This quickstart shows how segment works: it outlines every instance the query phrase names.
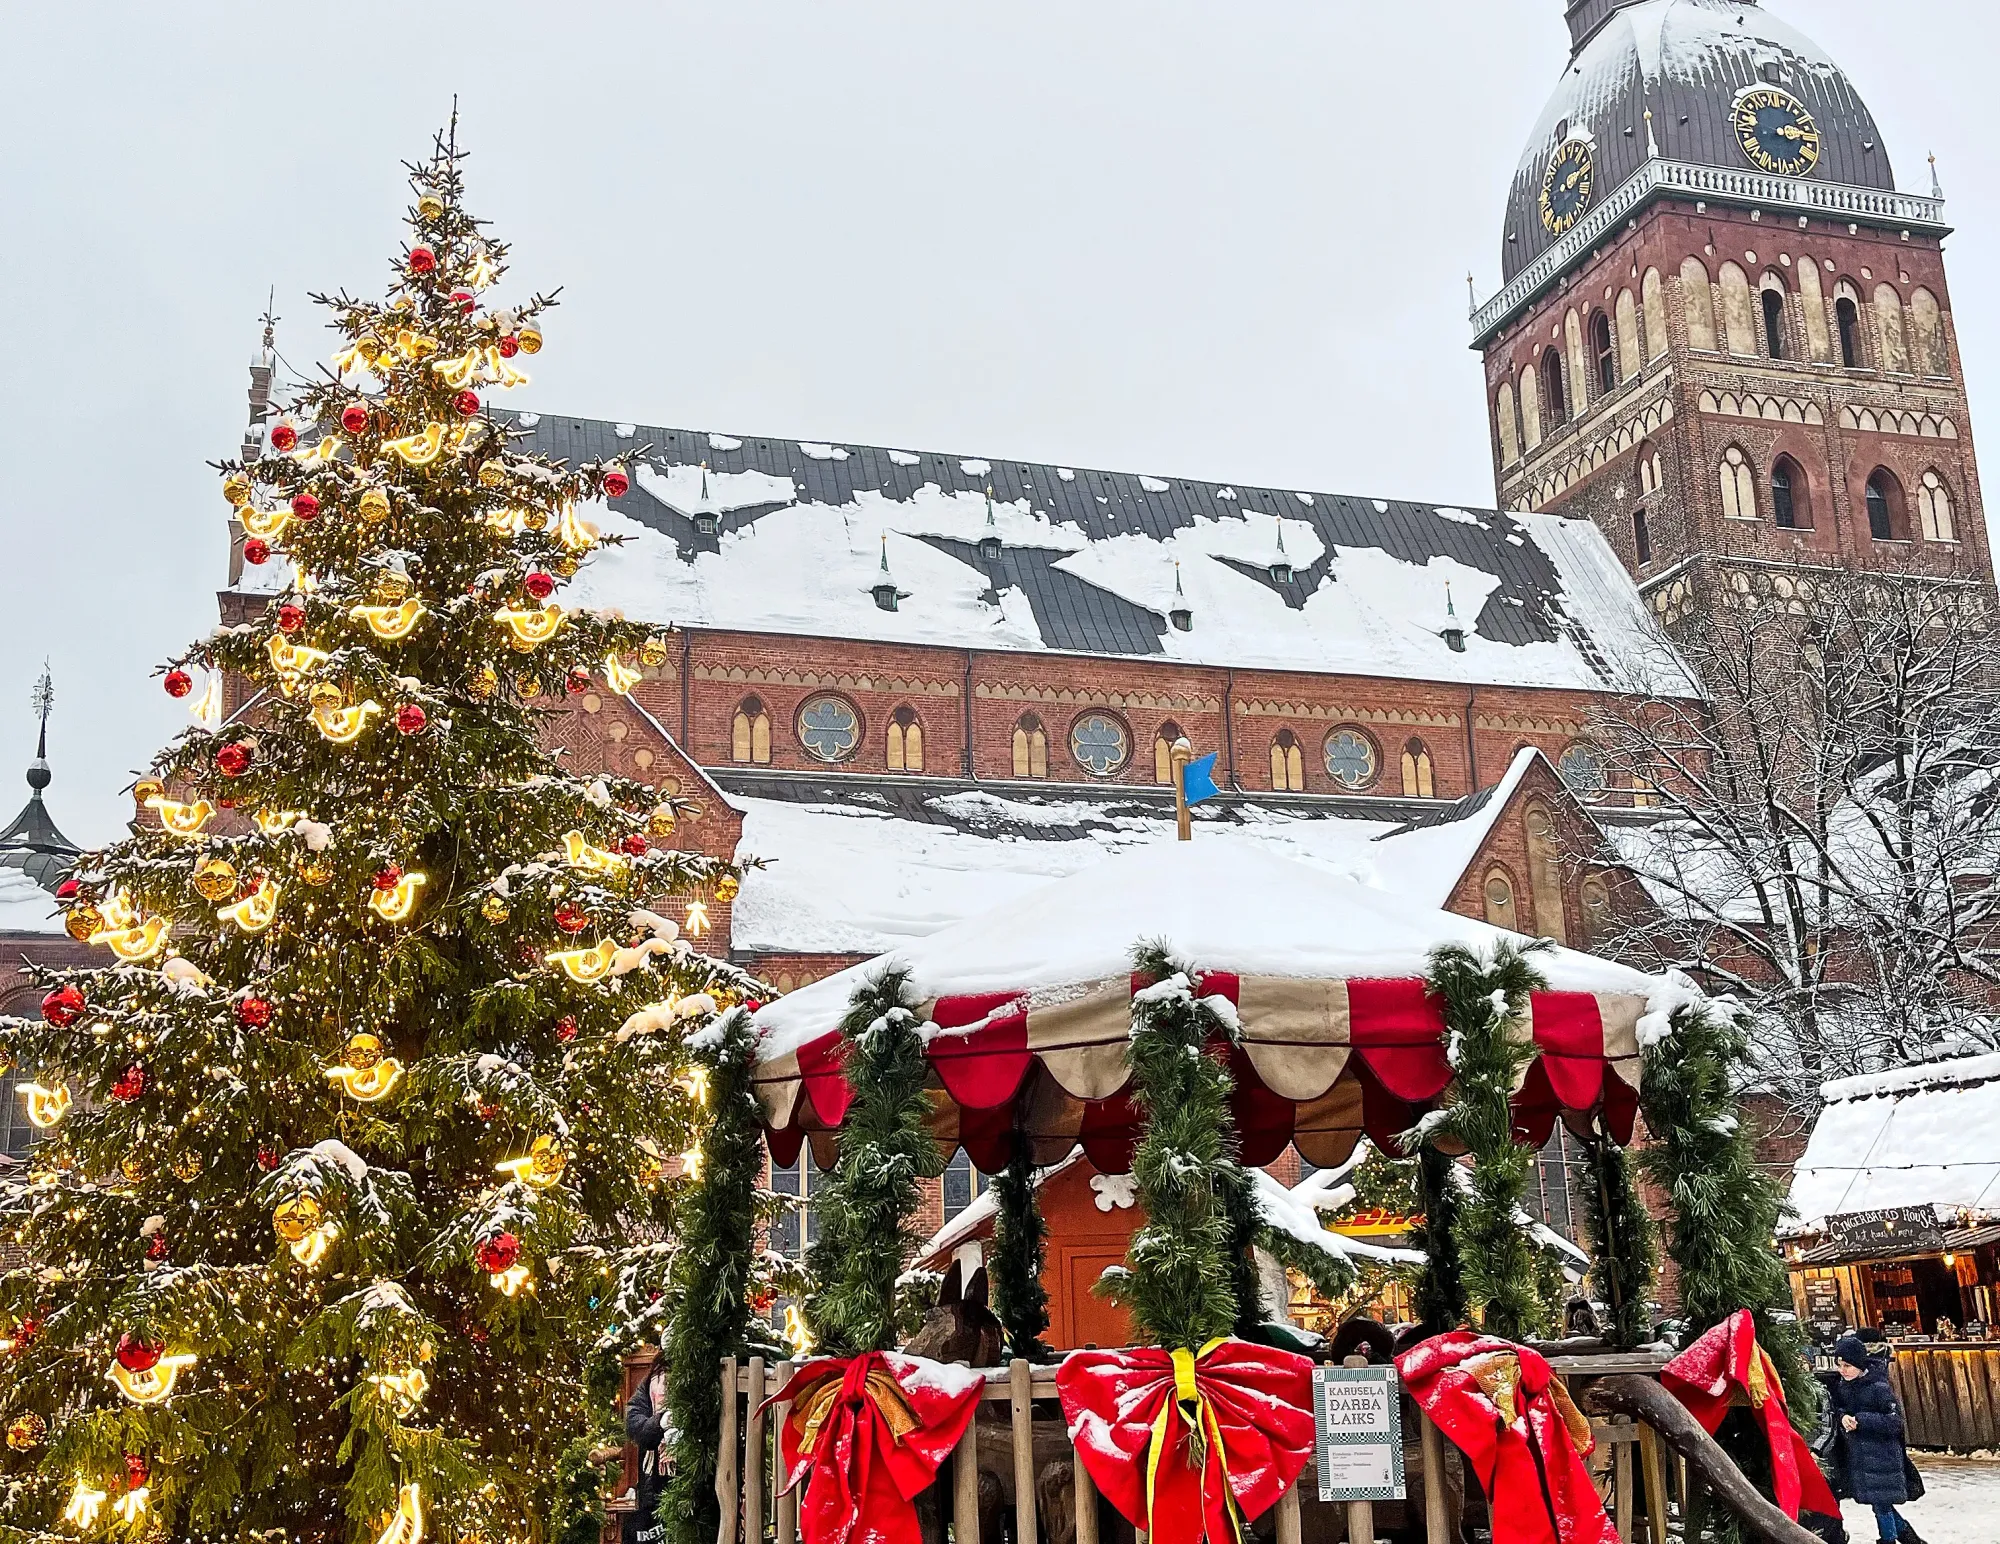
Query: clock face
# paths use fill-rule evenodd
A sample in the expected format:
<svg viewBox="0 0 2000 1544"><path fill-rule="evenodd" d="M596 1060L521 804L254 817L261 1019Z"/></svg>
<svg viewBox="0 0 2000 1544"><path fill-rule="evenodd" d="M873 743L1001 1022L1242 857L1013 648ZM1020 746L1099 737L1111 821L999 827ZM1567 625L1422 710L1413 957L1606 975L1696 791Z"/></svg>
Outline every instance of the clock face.
<svg viewBox="0 0 2000 1544"><path fill-rule="evenodd" d="M1587 210L1593 193L1595 170L1593 146L1586 140L1570 137L1557 146L1545 172L1540 198L1540 217L1549 234L1561 235L1570 229Z"/></svg>
<svg viewBox="0 0 2000 1544"><path fill-rule="evenodd" d="M1801 177L1810 173L1819 163L1823 145L1818 127L1804 103L1787 91L1774 87L1758 87L1746 92L1737 99L1732 123L1740 145L1749 160L1760 169L1778 175Z"/></svg>

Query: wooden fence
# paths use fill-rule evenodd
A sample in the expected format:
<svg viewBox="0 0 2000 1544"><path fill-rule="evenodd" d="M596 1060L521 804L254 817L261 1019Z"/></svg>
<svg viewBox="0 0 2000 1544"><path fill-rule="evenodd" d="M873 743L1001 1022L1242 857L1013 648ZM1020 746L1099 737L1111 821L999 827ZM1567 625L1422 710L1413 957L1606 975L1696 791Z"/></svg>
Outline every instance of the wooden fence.
<svg viewBox="0 0 2000 1544"><path fill-rule="evenodd" d="M1905 1410L1906 1440L1914 1446L1965 1451L2000 1446L2000 1348L1941 1345L1894 1347L1888 1374Z"/></svg>
<svg viewBox="0 0 2000 1544"><path fill-rule="evenodd" d="M742 1366L733 1358L722 1364L723 1430L716 1488L723 1515L717 1544L798 1544L797 1493L779 1496L769 1435L783 1419L785 1405L760 1415L759 1406L792 1377L793 1363L752 1357ZM1010 1453L1014 1544L1039 1544L1035 1401L1054 1401L1056 1368L1018 1360L989 1372L982 1401L1007 1406L1008 1423L973 1421L951 1463L951 1544L980 1544L979 1453L982 1430L991 1437L1004 1430ZM1610 1454L1605 1480L1608 1507L1624 1544L1667 1544L1669 1455L1652 1428L1621 1417L1592 1422L1601 1450ZM1320 1503L1312 1466L1275 1507L1275 1544L1344 1539L1351 1544L1374 1544L1372 1503ZM1437 1480L1446 1473L1447 1444L1437 1427L1419 1412L1425 1536L1429 1544L1453 1544L1459 1536L1448 1487ZM1043 1418L1043 1447L1070 1451L1074 1480L1074 1544L1100 1544L1096 1489L1056 1423ZM1656 1372L1661 1358L1640 1356L1552 1357L1558 1371L1582 1376L1637 1371Z"/></svg>

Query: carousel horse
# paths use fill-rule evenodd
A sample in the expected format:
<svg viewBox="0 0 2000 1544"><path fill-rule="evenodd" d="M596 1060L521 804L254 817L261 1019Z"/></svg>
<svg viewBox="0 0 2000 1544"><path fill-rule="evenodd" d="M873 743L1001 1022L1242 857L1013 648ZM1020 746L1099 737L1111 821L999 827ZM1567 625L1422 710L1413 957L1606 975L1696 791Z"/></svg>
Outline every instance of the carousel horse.
<svg viewBox="0 0 2000 1544"><path fill-rule="evenodd" d="M963 1363L976 1369L1000 1366L1003 1346L1003 1328L988 1306L988 1278L983 1266L973 1272L969 1282L963 1280L961 1265L955 1260L946 1274L937 1299L914 1336L901 1349L905 1354L945 1363ZM952 1503L952 1466L947 1465L916 1502L924 1544L943 1544ZM1000 1479L983 1469L979 1477L980 1544L1001 1544L1006 1511Z"/></svg>

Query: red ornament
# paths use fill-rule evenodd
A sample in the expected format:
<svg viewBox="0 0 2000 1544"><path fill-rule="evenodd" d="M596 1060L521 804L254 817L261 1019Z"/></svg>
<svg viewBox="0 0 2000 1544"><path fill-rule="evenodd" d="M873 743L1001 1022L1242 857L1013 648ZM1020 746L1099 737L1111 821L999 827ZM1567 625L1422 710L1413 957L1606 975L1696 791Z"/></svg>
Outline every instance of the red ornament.
<svg viewBox="0 0 2000 1544"><path fill-rule="evenodd" d="M38 1336L42 1326L38 1317L31 1316L21 1321L12 1338L13 1342L12 1351L17 1356L23 1354Z"/></svg>
<svg viewBox="0 0 2000 1544"><path fill-rule="evenodd" d="M767 1287L759 1290L752 1295L750 1302L754 1311L760 1314L768 1313L775 1304L775 1292Z"/></svg>
<svg viewBox="0 0 2000 1544"><path fill-rule="evenodd" d="M270 430L270 441L272 448L281 453L290 453L296 446L298 438L295 428L287 422L280 421Z"/></svg>
<svg viewBox="0 0 2000 1544"><path fill-rule="evenodd" d="M295 633L303 626L306 619L303 607L295 603L288 602L280 606L276 620L279 631L288 634Z"/></svg>
<svg viewBox="0 0 2000 1544"><path fill-rule="evenodd" d="M76 878L70 877L62 881L55 892L58 899L66 901L76 898L81 892L81 884Z"/></svg>
<svg viewBox="0 0 2000 1544"><path fill-rule="evenodd" d="M523 580L523 589L528 596L537 601L545 600L555 589L555 579L547 573L537 570L526 575Z"/></svg>
<svg viewBox="0 0 2000 1544"><path fill-rule="evenodd" d="M565 681L566 690L572 694L581 693L588 690L591 684L591 677L587 670L577 668L570 671L567 675Z"/></svg>
<svg viewBox="0 0 2000 1544"><path fill-rule="evenodd" d="M317 518L321 505L317 497L309 492L301 492L293 498L291 505L294 514L300 521L309 522Z"/></svg>
<svg viewBox="0 0 2000 1544"><path fill-rule="evenodd" d="M565 932L573 934L581 932L589 925L590 919L587 913L570 902L564 902L557 907L554 916L556 925Z"/></svg>
<svg viewBox="0 0 2000 1544"><path fill-rule="evenodd" d="M468 1337L475 1346L483 1348L487 1345L490 1337L489 1332L483 1324L472 1324L467 1331Z"/></svg>
<svg viewBox="0 0 2000 1544"><path fill-rule="evenodd" d="M517 337L512 334L502 335L497 345L498 351L503 358L513 358L519 353L519 343Z"/></svg>
<svg viewBox="0 0 2000 1544"><path fill-rule="evenodd" d="M192 677L186 670L172 669L165 675L163 682L164 688L169 696L176 699L184 698L191 692L193 685Z"/></svg>
<svg viewBox="0 0 2000 1544"><path fill-rule="evenodd" d="M643 856L651 849L646 835L634 832L627 835L623 838L620 845L625 854L635 857Z"/></svg>
<svg viewBox="0 0 2000 1544"><path fill-rule="evenodd" d="M373 880L374 888L378 891L386 892L394 890L403 877L403 870L397 865L391 864L378 871Z"/></svg>
<svg viewBox="0 0 2000 1544"><path fill-rule="evenodd" d="M156 1232L148 1240L145 1255L147 1260L156 1262L165 1260L169 1251L169 1244L164 1232Z"/></svg>
<svg viewBox="0 0 2000 1544"><path fill-rule="evenodd" d="M498 1117L501 1112L498 1104L483 1101L478 1104L476 1112L483 1121L490 1122Z"/></svg>
<svg viewBox="0 0 2000 1544"><path fill-rule="evenodd" d="M55 1027L67 1027L75 1023L85 1010L86 1000L81 990L72 984L66 984L48 993L42 1001L41 1010L45 1021Z"/></svg>
<svg viewBox="0 0 2000 1544"><path fill-rule="evenodd" d="M557 1023L555 1032L558 1043L567 1044L572 1042L577 1038L579 1027L574 1016L565 1015Z"/></svg>
<svg viewBox="0 0 2000 1544"><path fill-rule="evenodd" d="M349 435L359 436L367 429L370 419L369 411L362 403L349 403L343 410L340 421L343 428Z"/></svg>
<svg viewBox="0 0 2000 1544"><path fill-rule="evenodd" d="M493 1274L501 1274L512 1268L518 1261L521 1247L519 1239L512 1233L503 1231L483 1241L477 1248L476 1261L481 1269Z"/></svg>
<svg viewBox="0 0 2000 1544"><path fill-rule="evenodd" d="M261 1029L269 1026L273 1015L273 1007L269 1000L249 995L240 1001L237 1008L239 1023L248 1028Z"/></svg>
<svg viewBox="0 0 2000 1544"><path fill-rule="evenodd" d="M756 999L747 999L744 1004L745 1011L750 1014L754 1014L762 1008L763 1004L762 1000Z"/></svg>
<svg viewBox="0 0 2000 1544"><path fill-rule="evenodd" d="M147 1076L143 1066L135 1063L126 1069L113 1085L110 1091L112 1097L124 1103L134 1102L144 1094L147 1086Z"/></svg>
<svg viewBox="0 0 2000 1544"><path fill-rule="evenodd" d="M453 291L450 296L451 301L465 314L470 314L476 307L477 302L476 297L470 290L459 289Z"/></svg>
<svg viewBox="0 0 2000 1544"><path fill-rule="evenodd" d="M400 732L406 735L414 735L423 731L428 722L426 712L418 703L403 703L397 709L395 715L395 725Z"/></svg>
<svg viewBox="0 0 2000 1544"><path fill-rule="evenodd" d="M252 759L252 753L248 745L242 742L231 742L220 747L216 753L216 765L228 777L239 777L249 769Z"/></svg>
<svg viewBox="0 0 2000 1544"><path fill-rule="evenodd" d="M479 412L481 404L478 394L469 388L458 393L453 400L456 411L462 416L471 417Z"/></svg>
<svg viewBox="0 0 2000 1544"><path fill-rule="evenodd" d="M159 1344L147 1342L127 1332L120 1336L115 1349L115 1356L119 1366L129 1372L138 1373L148 1371L158 1364L164 1352Z"/></svg>
<svg viewBox="0 0 2000 1544"><path fill-rule="evenodd" d="M614 467L603 474L602 484L605 495L611 498L622 498L629 490L630 484L629 478L625 472Z"/></svg>
<svg viewBox="0 0 2000 1544"><path fill-rule="evenodd" d="M273 1172L279 1165L279 1155L275 1149L267 1145L260 1146L256 1154L256 1162L259 1168L265 1172Z"/></svg>
<svg viewBox="0 0 2000 1544"><path fill-rule="evenodd" d="M271 554L269 543L261 538L251 537L246 539L243 551L245 561L254 566L260 566L268 560Z"/></svg>
<svg viewBox="0 0 2000 1544"><path fill-rule="evenodd" d="M428 274L434 272L438 265L437 257L432 249L424 245L416 245L410 250L407 266L411 272L418 274Z"/></svg>
<svg viewBox="0 0 2000 1544"><path fill-rule="evenodd" d="M128 1491L141 1489L148 1486L151 1474L149 1461L142 1455L127 1453L124 1457Z"/></svg>

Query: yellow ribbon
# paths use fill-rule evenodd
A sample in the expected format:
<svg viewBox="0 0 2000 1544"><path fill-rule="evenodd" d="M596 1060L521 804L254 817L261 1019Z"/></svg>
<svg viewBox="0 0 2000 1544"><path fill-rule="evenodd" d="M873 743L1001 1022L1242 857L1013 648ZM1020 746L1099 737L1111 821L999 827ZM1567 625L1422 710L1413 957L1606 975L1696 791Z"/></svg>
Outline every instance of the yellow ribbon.
<svg viewBox="0 0 2000 1544"><path fill-rule="evenodd" d="M827 1378L803 1396L795 1407L792 1417L798 1424L800 1450L816 1459L820 1457L819 1448L829 1432L827 1419L837 1405L844 1385L843 1377L837 1374ZM920 1426L893 1377L886 1371L878 1368L869 1372L865 1381L865 1393L887 1422L894 1441L898 1443Z"/></svg>
<svg viewBox="0 0 2000 1544"><path fill-rule="evenodd" d="M1176 1391L1172 1401L1164 1405L1154 1423L1147 1458L1146 1494L1148 1535L1158 1536L1154 1517L1157 1476L1165 1449L1169 1418L1178 1406L1189 1431L1191 1448L1212 1445L1222 1472L1224 1505L1240 1539L1242 1531L1230 1485L1226 1454L1218 1421L1196 1381L1196 1362L1227 1342L1225 1337L1218 1337L1205 1344L1198 1353L1180 1347L1171 1352ZM1205 1461L1190 1463L1199 1477L1205 1474Z"/></svg>

